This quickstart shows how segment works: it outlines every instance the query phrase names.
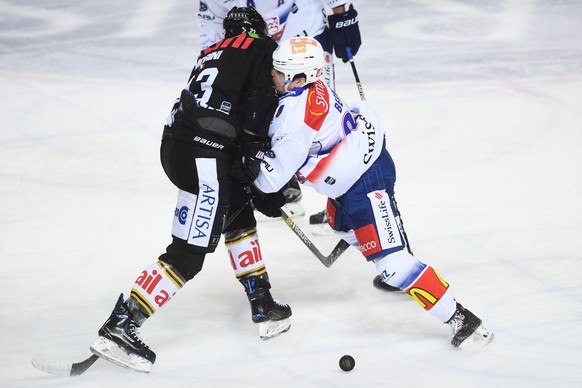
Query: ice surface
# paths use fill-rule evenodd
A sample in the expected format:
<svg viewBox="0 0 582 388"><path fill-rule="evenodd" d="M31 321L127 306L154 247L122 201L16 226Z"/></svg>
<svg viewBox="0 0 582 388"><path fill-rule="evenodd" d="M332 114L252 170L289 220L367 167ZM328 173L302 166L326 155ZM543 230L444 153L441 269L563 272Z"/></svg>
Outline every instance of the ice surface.
<svg viewBox="0 0 582 388"><path fill-rule="evenodd" d="M1 387L199 386L364 387L378 386L435 387L582 387L582 304L582 155L582 3L578 1L507 0L485 1L422 0L356 1L364 43L355 59L367 98L381 109L388 129L388 145L398 167L397 198L415 255L432 265L453 285L457 299L480 316L497 337L482 353L470 354L454 351L448 343L448 329L403 295L382 293L370 285L375 272L352 248L327 270L281 221L262 224L259 231L275 297L293 307L291 331L266 343L259 340L242 287L235 280L223 246L207 258L204 270L142 328L143 337L159 357L150 375L133 373L100 360L81 377L64 378L47 375L31 367L31 355L44 352L67 361L84 361L99 327L109 314L120 292L126 293L142 268L156 259L168 243L176 192L159 166L158 151L161 126L188 75L198 49L195 0L139 1L1 0L0 5L0 290ZM338 91L350 102L359 98L349 65L336 64ZM322 209L324 198L304 189L304 202L308 215ZM345 353L354 356L357 368L348 373L340 371L337 360ZM337 240L328 236L312 237L327 254Z"/></svg>

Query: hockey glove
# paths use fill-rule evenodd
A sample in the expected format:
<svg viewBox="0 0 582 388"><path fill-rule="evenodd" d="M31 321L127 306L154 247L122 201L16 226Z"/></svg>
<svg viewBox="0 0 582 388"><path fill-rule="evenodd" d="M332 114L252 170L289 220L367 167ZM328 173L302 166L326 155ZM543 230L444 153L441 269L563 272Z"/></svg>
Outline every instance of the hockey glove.
<svg viewBox="0 0 582 388"><path fill-rule="evenodd" d="M248 186L256 179L259 173L264 154L264 151L268 150L270 146L270 142L266 140L257 140L245 142L241 145L241 158L235 161L231 169L231 178L241 186Z"/></svg>
<svg viewBox="0 0 582 388"><path fill-rule="evenodd" d="M253 191L253 204L256 210L268 217L275 218L281 216L281 212L280 208L287 203L282 189L277 192L273 193L262 193L255 189Z"/></svg>
<svg viewBox="0 0 582 388"><path fill-rule="evenodd" d="M356 55L361 44L361 37L358 22L358 14L351 4L346 12L338 14L332 14L328 16L328 20L330 29L330 37L334 48L335 54L338 58L341 58L344 63L348 62L346 47L350 48L353 55Z"/></svg>

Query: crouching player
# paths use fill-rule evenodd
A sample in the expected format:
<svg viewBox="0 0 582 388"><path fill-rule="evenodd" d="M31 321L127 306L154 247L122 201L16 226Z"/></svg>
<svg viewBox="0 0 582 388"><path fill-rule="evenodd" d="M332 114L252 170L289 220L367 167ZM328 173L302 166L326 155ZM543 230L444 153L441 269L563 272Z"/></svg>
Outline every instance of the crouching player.
<svg viewBox="0 0 582 388"><path fill-rule="evenodd" d="M449 285L432 266L420 261L410 252L394 194L396 176L394 163L385 146L385 133L379 114L368 102L362 101L350 107L320 79L324 62L322 49L317 41L308 37L285 40L273 54L272 78L280 99L269 129L271 149L265 152L263 163L254 184L262 193L271 193L260 199L257 208L272 216L280 215L277 208L284 203L280 189L294 174L298 181L328 197L327 216L330 225L341 237L360 250L366 259L374 263L384 282L403 291L439 320L449 325L451 342L454 348L471 350L485 346L493 337L493 333L485 328L477 316L457 302Z"/></svg>

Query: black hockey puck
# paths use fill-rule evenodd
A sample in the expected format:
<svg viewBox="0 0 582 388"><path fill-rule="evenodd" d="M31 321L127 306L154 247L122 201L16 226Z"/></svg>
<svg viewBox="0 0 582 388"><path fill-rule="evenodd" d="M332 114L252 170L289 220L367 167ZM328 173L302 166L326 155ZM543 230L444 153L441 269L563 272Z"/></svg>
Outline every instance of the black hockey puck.
<svg viewBox="0 0 582 388"><path fill-rule="evenodd" d="M350 371L354 369L355 365L355 361L353 357L349 355L345 355L340 358L339 363L340 368L344 371Z"/></svg>

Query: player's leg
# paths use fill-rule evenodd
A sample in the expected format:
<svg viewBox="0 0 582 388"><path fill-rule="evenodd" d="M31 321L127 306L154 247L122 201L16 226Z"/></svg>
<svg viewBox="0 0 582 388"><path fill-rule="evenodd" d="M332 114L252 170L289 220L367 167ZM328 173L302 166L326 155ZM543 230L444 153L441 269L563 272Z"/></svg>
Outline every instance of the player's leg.
<svg viewBox="0 0 582 388"><path fill-rule="evenodd" d="M162 164L167 174L175 185L182 188L179 192L172 228L172 242L156 262L146 267L135 280L128 298L124 301L123 294L119 297L111 315L99 330L99 338L91 347L92 352L103 358L122 366L149 373L156 356L142 340L139 331L141 325L201 270L206 254L214 251L221 237L222 225L228 206L228 191L230 183L228 172L230 161L209 157L207 152L198 152L199 148L191 145L170 140L164 140L162 144Z"/></svg>
<svg viewBox="0 0 582 388"><path fill-rule="evenodd" d="M392 198L392 207L395 215L394 217L396 221L403 239L405 243L406 249L411 255L413 255L404 226L404 224L396 203L394 196ZM398 291L400 290L396 287L391 286L388 282L385 282L381 275L374 276L373 283L374 287L384 291L391 292Z"/></svg>
<svg viewBox="0 0 582 388"><path fill-rule="evenodd" d="M355 185L345 195L334 201L336 214L330 217L349 229L353 230L361 252L368 261L373 261L384 283L402 290L426 310L442 322L449 324L452 346L460 348L482 347L492 339L492 333L483 327L480 319L456 302L448 283L431 266L417 260L407 248L408 244L400 219L400 214L397 208L393 188L395 175L393 163L388 153L384 151L373 165ZM328 208L330 214L335 208ZM341 209L339 217L337 208Z"/></svg>
<svg viewBox="0 0 582 388"><path fill-rule="evenodd" d="M259 336L263 339L268 339L287 331L290 327L291 308L286 304L280 303L273 298L270 291L271 285L260 246L252 206L247 201L239 199L246 197L238 190L233 188L231 211L236 213L236 217L224 228L225 244L229 254L231 263L237 279L243 286L251 307L251 317L253 322L259 324ZM237 209L242 206L242 211Z"/></svg>
<svg viewBox="0 0 582 388"><path fill-rule="evenodd" d="M441 277L432 266L420 262L405 250L401 250L374 260L377 269L380 273L385 282L402 290L414 300L423 308L442 322L448 324L452 347L470 351L478 349L490 342L493 337L493 333L485 328L478 317L455 300L448 282Z"/></svg>

